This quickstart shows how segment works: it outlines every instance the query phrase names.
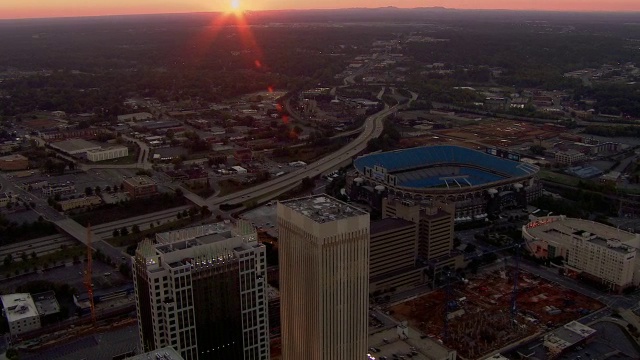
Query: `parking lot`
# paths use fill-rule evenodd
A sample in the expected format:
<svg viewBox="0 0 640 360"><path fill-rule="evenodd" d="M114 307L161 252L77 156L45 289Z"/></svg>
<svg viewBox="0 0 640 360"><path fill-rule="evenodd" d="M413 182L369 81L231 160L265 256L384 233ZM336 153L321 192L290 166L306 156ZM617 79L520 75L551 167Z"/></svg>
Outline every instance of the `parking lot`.
<svg viewBox="0 0 640 360"><path fill-rule="evenodd" d="M41 273L28 274L9 280L3 281L0 285L0 290L4 293L9 293L15 291L16 287L31 281L36 281L41 280L59 283L67 283L71 286L81 291L84 287L83 282L83 274L85 270L85 263L73 264L69 266L58 267L46 270ZM111 276L124 279L118 271L111 266L95 260L92 265L94 276L104 276L107 272Z"/></svg>
<svg viewBox="0 0 640 360"><path fill-rule="evenodd" d="M255 228L261 229L265 231L270 235L274 237L278 237L276 205L273 202L272 205L266 205L256 208L241 215L241 218L250 221Z"/></svg>

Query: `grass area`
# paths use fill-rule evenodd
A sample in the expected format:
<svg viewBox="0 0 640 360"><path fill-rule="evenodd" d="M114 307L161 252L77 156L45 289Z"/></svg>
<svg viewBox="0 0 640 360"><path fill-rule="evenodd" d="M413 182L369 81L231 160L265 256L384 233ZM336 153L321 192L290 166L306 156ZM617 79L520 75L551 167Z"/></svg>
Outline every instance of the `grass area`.
<svg viewBox="0 0 640 360"><path fill-rule="evenodd" d="M185 187L191 192L203 198L207 198L215 194L215 191L208 183L204 185L198 185L192 186L185 184Z"/></svg>
<svg viewBox="0 0 640 360"><path fill-rule="evenodd" d="M546 170L541 170L538 175L540 179L546 180L570 186L577 186L580 181L580 179L567 175L553 172Z"/></svg>
<svg viewBox="0 0 640 360"><path fill-rule="evenodd" d="M295 161L302 161L307 163L311 163L319 159L328 154L336 151L346 144L340 142L336 142L331 144L314 146L315 145L307 145L290 149L291 151L289 155L281 157L274 158L273 160L277 162L283 163L287 163Z"/></svg>
<svg viewBox="0 0 640 360"><path fill-rule="evenodd" d="M218 187L219 185L220 191L219 196L223 196L246 189L252 186L251 184L243 184L233 181L229 179L225 179L218 182Z"/></svg>
<svg viewBox="0 0 640 360"><path fill-rule="evenodd" d="M4 275L16 275L28 272L33 271L37 268L46 268L60 264L62 262L80 258L86 255L86 248L82 245L76 245L74 246L66 246L55 252L37 257L38 258L33 258L29 255L26 261L14 261L8 265L3 264L0 268L0 272Z"/></svg>
<svg viewBox="0 0 640 360"><path fill-rule="evenodd" d="M141 231L138 233L132 233L124 236L112 237L104 240L116 247L124 247L134 245L136 244L145 238L152 237L157 233L170 231L184 227L196 221L201 219L199 215L192 220L191 218L182 219L152 227Z"/></svg>
<svg viewBox="0 0 640 360"><path fill-rule="evenodd" d="M233 180L234 179L226 179L218 182L218 185L220 189L218 196L223 196L228 195L233 193L251 188L259 185L264 182L269 181L267 180L260 182L253 182L244 184Z"/></svg>

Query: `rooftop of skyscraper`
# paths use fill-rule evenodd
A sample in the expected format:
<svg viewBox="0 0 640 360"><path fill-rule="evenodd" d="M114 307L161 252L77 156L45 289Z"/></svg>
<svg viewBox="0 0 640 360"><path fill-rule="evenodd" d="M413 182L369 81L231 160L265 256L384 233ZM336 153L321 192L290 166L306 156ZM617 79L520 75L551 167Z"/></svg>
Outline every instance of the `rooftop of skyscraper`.
<svg viewBox="0 0 640 360"><path fill-rule="evenodd" d="M309 197L294 199L282 202L281 204L294 210L319 223L323 223L367 214L365 211L334 198L324 195L315 195Z"/></svg>

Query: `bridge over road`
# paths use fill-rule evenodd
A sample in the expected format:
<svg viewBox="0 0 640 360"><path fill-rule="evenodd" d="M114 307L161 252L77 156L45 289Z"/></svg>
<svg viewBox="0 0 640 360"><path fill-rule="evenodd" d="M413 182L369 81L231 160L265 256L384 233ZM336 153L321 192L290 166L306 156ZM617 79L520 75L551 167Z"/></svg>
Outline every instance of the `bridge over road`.
<svg viewBox="0 0 640 360"><path fill-rule="evenodd" d="M91 238L92 242L91 247L94 251L100 251L112 259L115 264L125 262L130 265L130 256L129 256L118 249L109 244L93 231L91 231ZM87 236L87 228L71 219L66 219L53 222L60 230L66 233L83 244L87 245L88 241Z"/></svg>

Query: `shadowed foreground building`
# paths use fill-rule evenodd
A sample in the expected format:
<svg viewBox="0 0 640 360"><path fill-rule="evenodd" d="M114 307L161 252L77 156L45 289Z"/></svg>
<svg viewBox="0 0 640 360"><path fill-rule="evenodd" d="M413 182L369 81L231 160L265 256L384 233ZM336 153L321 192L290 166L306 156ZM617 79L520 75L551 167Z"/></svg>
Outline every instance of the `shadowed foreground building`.
<svg viewBox="0 0 640 360"><path fill-rule="evenodd" d="M363 360L367 354L369 258L369 214L331 197L321 195L280 202L278 208L281 314L282 344L282 360Z"/></svg>
<svg viewBox="0 0 640 360"><path fill-rule="evenodd" d="M227 359L232 360L266 360L270 359L268 328L265 247L258 243L255 229L241 220L235 228L221 223L184 229L156 235L156 244L146 239L138 247L133 268L140 341L142 351L150 351L170 345L187 360Z"/></svg>

